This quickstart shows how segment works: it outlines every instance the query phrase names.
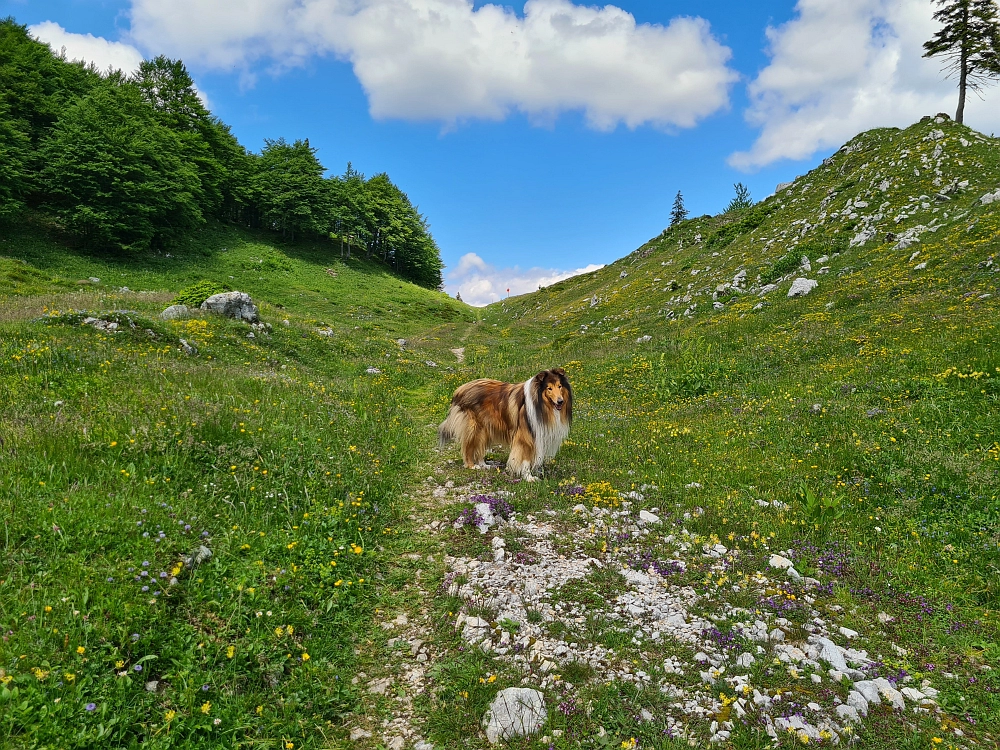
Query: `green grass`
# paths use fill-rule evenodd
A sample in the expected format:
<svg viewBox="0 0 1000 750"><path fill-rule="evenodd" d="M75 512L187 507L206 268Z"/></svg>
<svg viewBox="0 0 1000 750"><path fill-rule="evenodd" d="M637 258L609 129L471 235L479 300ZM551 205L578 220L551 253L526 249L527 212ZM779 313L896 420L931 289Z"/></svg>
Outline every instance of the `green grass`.
<svg viewBox="0 0 1000 750"><path fill-rule="evenodd" d="M718 226L724 217L687 221L605 269L491 306L467 344L468 375L520 380L542 367L565 365L576 393L574 430L547 482L517 489L516 508L567 510L580 499L555 492L559 481L589 486L605 483L620 493L653 484L643 504L677 514L703 509L685 525L693 534L741 549L746 574L766 568L769 551L792 549L803 568L835 582L826 602L844 607L844 619L866 634L871 651L892 654L891 643L906 651L890 665L941 688L946 726L924 719L911 730L877 711L860 735L864 747L896 747L916 736L923 747L938 735L955 744L954 726L979 743L995 743L1000 706L997 664L1000 654L1000 418L1000 371L996 260L1000 255L1000 211L978 201L1000 181L1000 147L955 124L924 123L903 131L870 131L766 204L754 226ZM800 221L862 198L889 202L882 213L893 218L916 196L930 195L929 207L893 225L895 234L937 218L942 227L898 251L882 232L862 246L849 247L851 217L831 218L800 237ZM576 737L592 737L599 723L620 741L644 731L642 747L671 747L630 717L595 709L610 700L599 676L575 696L592 714L570 720ZM744 268L750 285L775 281L796 270L803 254L811 259L819 288L803 299L786 299L787 281L769 296L727 292L722 310L712 310L712 292ZM940 127L946 134L942 183L969 178L970 186L944 202L934 200L933 170L915 177L912 167L940 141L924 139ZM740 730L730 740L735 748L763 747L767 736ZM685 577L701 594L717 588L701 571L689 570ZM837 506L824 512L799 498L803 486ZM593 605L598 599L576 582L564 593ZM721 598L741 607L761 604L729 592ZM758 499L787 504L783 510L760 508ZM805 608L785 614L792 621L809 619ZM884 628L876 620L880 611L896 618ZM444 733L436 739L447 748L459 738ZM882 178L893 183L883 197L878 187ZM691 302L699 303L693 317L682 315ZM908 148L906 165L891 165ZM785 676L760 677L780 685ZM834 188L838 196L820 208Z"/></svg>
<svg viewBox="0 0 1000 750"><path fill-rule="evenodd" d="M978 199L1000 182L1000 147L959 125L925 122L903 131L872 130L750 214L685 221L607 268L489 307L481 316L441 295L401 282L376 265L331 258L312 245L276 246L263 237L218 228L179 255L117 259L71 252L29 228L5 237L0 257L0 511L6 520L0 570L1 745L12 747L348 746L348 726L392 716L392 700L366 697L356 672L377 673L389 660L381 612L429 610L437 654L429 689L413 700L436 747L483 747L481 715L499 688L520 684L524 674L494 656L464 646L452 626L461 600L440 593L427 602L412 583L420 570L403 554L436 555L427 576L444 579L443 555L488 556L489 539L470 529L422 532L409 517L418 510L450 523L467 503L458 499L434 511L412 507L428 475L486 492L505 489L519 514L541 514L559 527L558 550L572 552L575 504L621 507L622 492L642 491L632 507L658 508L672 528L687 528L694 548L720 542L739 552L729 583L763 570L772 551L791 551L800 570L827 583L814 608L863 633L865 648L886 658L882 668L933 680L944 714L900 719L882 706L858 733L861 747L990 746L997 741L1000 686L1000 662L1000 369L996 260L1000 253L1000 209ZM454 450L433 454L434 429L456 384L484 375L516 382L555 364L567 367L576 397L574 431L542 483L528 484L461 468ZM552 747L618 747L634 736L642 748L677 747L660 719L671 710L668 697L579 667L546 684ZM203 316L165 323L155 316L184 288L205 280L251 293L274 330L248 340L246 326ZM736 593L700 562L675 578L698 593L705 616L724 604L781 613L796 625L813 617L800 596ZM672 652L691 660L684 644L639 642L591 618L578 631L637 664L654 664ZM611 569L563 586L561 600L597 611L616 591ZM128 310L137 325L113 334L78 325L70 310ZM842 686L790 683L784 667L758 662L753 684L794 689L801 699ZM169 586L169 575L205 534L214 557ZM784 296L804 254L820 287L802 299ZM737 727L728 745L745 750L769 744L751 722ZM620 562L614 538L590 538L585 555ZM861 246L849 243L875 209L884 215L877 234ZM933 221L940 228L897 250L900 234ZM531 541L508 534L509 551L526 554ZM745 289L715 290L746 269ZM763 298L746 290L769 280L780 287ZM971 183L937 201L935 193L965 178ZM180 352L179 337L198 346L197 358ZM690 672L670 679L685 687L698 676ZM870 207L833 217L860 199ZM463 341L464 365L447 352ZM669 554L650 536L649 554ZM689 727L701 738L710 719Z"/></svg>
<svg viewBox="0 0 1000 750"><path fill-rule="evenodd" d="M0 510L5 522L0 561L0 606L4 636L0 651L0 745L12 747L231 746L252 738L260 746L317 746L334 737L359 698L351 681L377 597L374 578L400 527L399 496L424 450L407 405L431 368L409 359L392 338L426 330L445 320L472 320L468 308L402 281L362 261L323 260L310 246L278 249L237 233L219 233L226 246L179 258L112 259L78 256L29 233L6 238L3 251L22 256L2 263L6 296L0 309ZM253 293L273 331L248 340L246 326L208 316L164 323L155 316L183 285L206 276ZM84 316L68 310L87 310L123 324L114 334L79 324ZM195 569L179 564L202 544L213 556ZM197 358L180 352L179 337L198 346ZM318 326L332 326L338 335L320 336ZM107 314L122 307L137 311L127 316ZM368 365L378 365L383 375L366 375ZM258 272L255 257L272 264ZM100 282L74 283L94 275Z"/></svg>

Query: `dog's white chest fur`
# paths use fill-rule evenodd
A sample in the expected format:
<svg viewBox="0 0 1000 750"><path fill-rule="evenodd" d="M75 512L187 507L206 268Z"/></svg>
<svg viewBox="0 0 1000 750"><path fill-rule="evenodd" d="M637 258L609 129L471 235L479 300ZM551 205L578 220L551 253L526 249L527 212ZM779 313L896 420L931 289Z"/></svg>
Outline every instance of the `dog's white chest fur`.
<svg viewBox="0 0 1000 750"><path fill-rule="evenodd" d="M532 389L534 378L524 383L525 406L527 415L532 431L535 444L535 454L533 464L533 468L540 466L545 459L554 457L569 433L570 425L564 418L562 411L554 411L554 421L548 425L538 412L533 396Z"/></svg>

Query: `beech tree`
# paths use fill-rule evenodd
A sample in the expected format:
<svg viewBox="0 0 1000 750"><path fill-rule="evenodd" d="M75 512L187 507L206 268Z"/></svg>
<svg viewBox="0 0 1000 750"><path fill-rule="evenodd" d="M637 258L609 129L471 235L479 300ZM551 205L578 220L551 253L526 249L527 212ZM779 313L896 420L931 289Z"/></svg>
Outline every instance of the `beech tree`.
<svg viewBox="0 0 1000 750"><path fill-rule="evenodd" d="M991 79L1000 77L1000 23L997 19L997 6L994 0L933 0L940 7L932 17L944 25L924 46L924 57L940 56L947 60L944 69L951 76L957 75L959 80L959 99L955 119L959 123L963 123L967 89L979 92Z"/></svg>
<svg viewBox="0 0 1000 750"><path fill-rule="evenodd" d="M179 237L205 222L200 206L202 191L196 168L184 161L179 137L157 121L154 111L144 103L137 87L112 75L61 114L39 151L42 168L38 176L45 207L59 219L65 228L88 244L139 250Z"/></svg>
<svg viewBox="0 0 1000 750"><path fill-rule="evenodd" d="M442 259L425 219L385 172L368 179L349 165L343 176L324 178L325 170L308 140L267 139L259 155L246 151L227 126L208 110L183 62L161 56L144 62L130 75L70 61L31 36L26 27L9 18L0 18L0 222L14 222L26 210L39 212L81 244L108 249L141 251L185 240L210 219L275 231L291 242L301 238L365 248L367 260L383 262L408 279L431 289L441 286Z"/></svg>

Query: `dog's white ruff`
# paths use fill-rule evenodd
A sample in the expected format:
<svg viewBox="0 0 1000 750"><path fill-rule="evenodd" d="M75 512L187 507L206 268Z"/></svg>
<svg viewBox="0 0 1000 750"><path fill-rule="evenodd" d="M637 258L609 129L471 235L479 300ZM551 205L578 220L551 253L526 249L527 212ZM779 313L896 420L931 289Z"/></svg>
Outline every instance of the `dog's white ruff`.
<svg viewBox="0 0 1000 750"><path fill-rule="evenodd" d="M553 409L555 420L551 425L546 424L539 414L533 398L532 387L535 377L524 383L525 407L528 420L532 430L535 447L535 456L531 468L536 469L542 465L545 459L555 457L562 443L568 436L570 428L569 424L564 420L562 411Z"/></svg>

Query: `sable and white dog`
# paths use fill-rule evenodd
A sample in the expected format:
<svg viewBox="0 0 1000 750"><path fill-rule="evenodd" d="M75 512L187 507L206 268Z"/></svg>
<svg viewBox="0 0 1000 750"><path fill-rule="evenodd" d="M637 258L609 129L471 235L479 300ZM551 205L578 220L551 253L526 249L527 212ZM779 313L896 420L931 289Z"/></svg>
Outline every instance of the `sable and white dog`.
<svg viewBox="0 0 1000 750"><path fill-rule="evenodd" d="M500 444L510 447L507 470L529 481L535 481L532 471L541 467L545 459L554 457L568 434L572 420L572 390L563 368L553 368L539 373L524 383L512 384L490 379L478 379L462 385L454 392L448 417L439 427L439 442L442 446L451 441L460 442L466 468L485 468L485 456L491 445Z"/></svg>

